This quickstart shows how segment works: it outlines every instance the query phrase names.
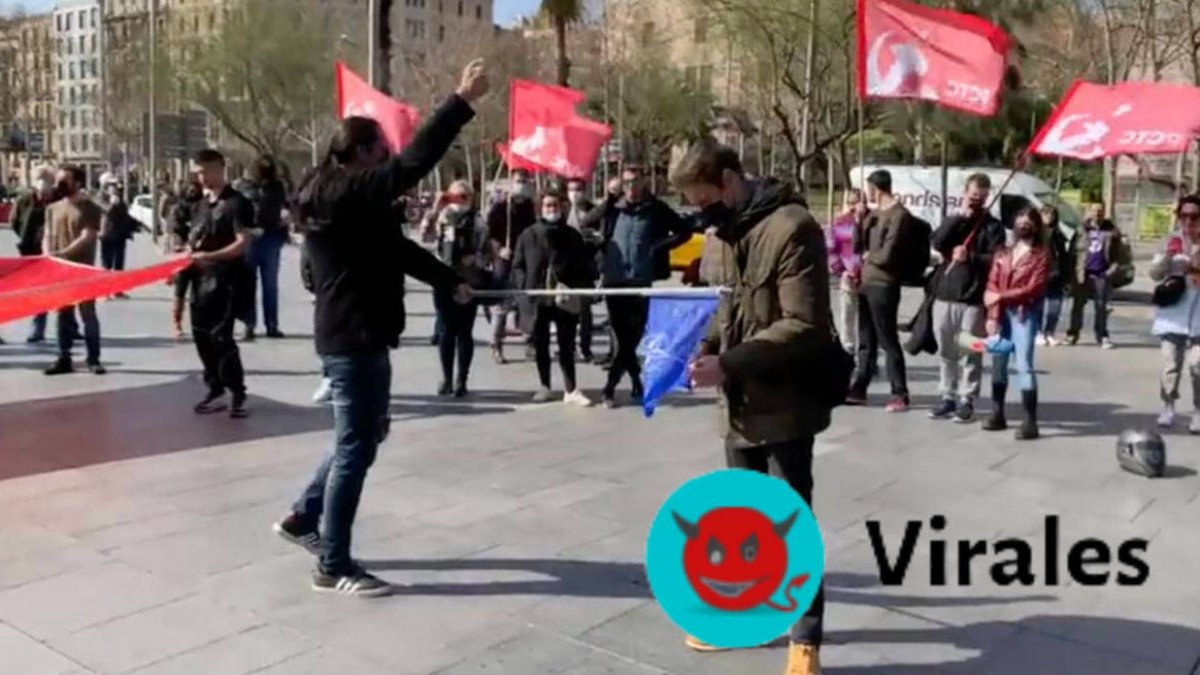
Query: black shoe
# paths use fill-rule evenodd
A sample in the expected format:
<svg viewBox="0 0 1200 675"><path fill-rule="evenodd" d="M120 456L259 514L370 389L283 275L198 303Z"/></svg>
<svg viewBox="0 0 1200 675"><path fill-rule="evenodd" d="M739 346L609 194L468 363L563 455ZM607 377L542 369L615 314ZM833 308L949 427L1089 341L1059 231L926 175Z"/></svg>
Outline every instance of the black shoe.
<svg viewBox="0 0 1200 675"><path fill-rule="evenodd" d="M437 395L443 397L452 395L453 391L451 384L447 381L443 380L439 385L437 392Z"/></svg>
<svg viewBox="0 0 1200 675"><path fill-rule="evenodd" d="M1068 334L1066 341L1067 346L1076 346L1079 340L1079 334Z"/></svg>
<svg viewBox="0 0 1200 675"><path fill-rule="evenodd" d="M1037 423L1037 410L1038 396L1036 390L1021 392L1022 404L1025 414L1025 419L1016 434L1016 440L1033 440L1038 438L1040 434Z"/></svg>
<svg viewBox="0 0 1200 675"><path fill-rule="evenodd" d="M466 383L465 382L457 385L455 389L453 394L455 398L462 399L468 397L469 393Z"/></svg>
<svg viewBox="0 0 1200 675"><path fill-rule="evenodd" d="M604 408L609 409L615 409L619 407L618 403L616 402L615 397L611 394L606 393L602 395L601 404Z"/></svg>
<svg viewBox="0 0 1200 675"><path fill-rule="evenodd" d="M429 342L430 346L437 346L440 342L440 338L436 335L432 335Z"/></svg>
<svg viewBox="0 0 1200 675"><path fill-rule="evenodd" d="M320 535L316 528L305 525L294 513L290 513L280 521L273 524L272 529L280 537L286 541L301 547L311 554L320 555Z"/></svg>
<svg viewBox="0 0 1200 675"><path fill-rule="evenodd" d="M593 359L595 365L597 365L604 369L610 368L614 357L610 354L597 358Z"/></svg>
<svg viewBox="0 0 1200 675"><path fill-rule="evenodd" d="M256 332L252 329L247 329L244 334L243 338L243 342L248 343L252 343L256 341Z"/></svg>
<svg viewBox="0 0 1200 675"><path fill-rule="evenodd" d="M581 352L579 359L580 363L588 364L592 363L595 359L592 353L588 352Z"/></svg>
<svg viewBox="0 0 1200 675"><path fill-rule="evenodd" d="M45 342L45 336L36 334L34 335L30 335L26 340L26 344L39 344Z"/></svg>
<svg viewBox="0 0 1200 675"><path fill-rule="evenodd" d="M94 375L105 375L107 372L106 368L98 362L94 362L92 363L88 363L87 367L90 373Z"/></svg>
<svg viewBox="0 0 1200 675"><path fill-rule="evenodd" d="M246 408L246 397L244 393L242 394L234 394L232 398L232 403L230 407L230 417L234 419L243 419L248 416L248 412Z"/></svg>
<svg viewBox="0 0 1200 675"><path fill-rule="evenodd" d="M392 591L392 587L386 582L381 580L356 566L353 571L345 575L337 575L326 573L318 568L313 574L312 581L312 589L319 592L334 593L363 598L373 598L389 595Z"/></svg>
<svg viewBox="0 0 1200 675"><path fill-rule="evenodd" d="M951 399L942 399L934 409L929 414L930 419L940 420L949 419L955 413L956 409L955 402Z"/></svg>
<svg viewBox="0 0 1200 675"><path fill-rule="evenodd" d="M74 373L73 363L68 359L60 359L44 371L44 375L51 376Z"/></svg>
<svg viewBox="0 0 1200 675"><path fill-rule="evenodd" d="M225 402L225 392L209 392L205 399L194 406L194 412L200 415L204 415L216 413L226 410L227 406Z"/></svg>
<svg viewBox="0 0 1200 675"><path fill-rule="evenodd" d="M644 398L644 389L639 383L638 385L631 387L631 402L640 406Z"/></svg>
<svg viewBox="0 0 1200 675"><path fill-rule="evenodd" d="M967 424L973 421L974 417L974 409L973 404L969 401L960 401L954 412L954 422L961 424Z"/></svg>
<svg viewBox="0 0 1200 675"><path fill-rule="evenodd" d="M849 406L866 406L868 401L866 392L858 389L851 389L847 394L844 405Z"/></svg>
<svg viewBox="0 0 1200 675"><path fill-rule="evenodd" d="M283 339L287 336L284 333L277 329L268 329L266 333L265 332L265 337L271 339Z"/></svg>
<svg viewBox="0 0 1200 675"><path fill-rule="evenodd" d="M1015 435L1016 440L1034 440L1040 437L1039 429L1036 422L1028 419L1022 422Z"/></svg>
<svg viewBox="0 0 1200 675"><path fill-rule="evenodd" d="M982 423L981 428L986 431L1002 431L1008 429L1006 418L1003 413L994 412Z"/></svg>

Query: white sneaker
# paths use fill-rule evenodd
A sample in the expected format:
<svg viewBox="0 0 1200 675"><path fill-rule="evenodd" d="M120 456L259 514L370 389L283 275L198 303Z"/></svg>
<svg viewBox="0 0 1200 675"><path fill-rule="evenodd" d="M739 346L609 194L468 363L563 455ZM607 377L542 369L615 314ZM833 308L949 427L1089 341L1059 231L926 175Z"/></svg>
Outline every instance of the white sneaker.
<svg viewBox="0 0 1200 675"><path fill-rule="evenodd" d="M312 395L312 400L314 404L320 405L332 403L332 382L330 378L322 378L318 387Z"/></svg>
<svg viewBox="0 0 1200 675"><path fill-rule="evenodd" d="M1200 412L1193 414L1188 430L1190 434L1196 435L1200 435Z"/></svg>
<svg viewBox="0 0 1200 675"><path fill-rule="evenodd" d="M1044 347L1049 345L1049 338L1044 334L1040 334L1037 338L1037 344Z"/></svg>
<svg viewBox="0 0 1200 675"><path fill-rule="evenodd" d="M1063 343L1062 341L1051 335L1046 336L1046 346L1053 347L1061 346Z"/></svg>
<svg viewBox="0 0 1200 675"><path fill-rule="evenodd" d="M593 401L585 394L581 390L577 389L565 394L562 401L566 404L582 407L590 407L593 405Z"/></svg>
<svg viewBox="0 0 1200 675"><path fill-rule="evenodd" d="M1106 337L1102 339L1101 344L1101 348L1107 350L1111 350L1115 348L1115 344L1113 343L1111 339Z"/></svg>
<svg viewBox="0 0 1200 675"><path fill-rule="evenodd" d="M1160 428L1170 428L1173 426L1175 419L1175 412L1173 408L1167 408L1158 416L1157 423Z"/></svg>

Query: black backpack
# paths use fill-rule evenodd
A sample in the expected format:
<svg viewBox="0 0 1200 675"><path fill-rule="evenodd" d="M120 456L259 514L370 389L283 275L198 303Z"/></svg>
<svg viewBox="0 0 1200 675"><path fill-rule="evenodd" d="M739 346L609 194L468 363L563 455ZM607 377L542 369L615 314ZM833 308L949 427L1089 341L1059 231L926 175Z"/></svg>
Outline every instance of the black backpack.
<svg viewBox="0 0 1200 675"><path fill-rule="evenodd" d="M900 267L898 271L899 280L903 286L918 287L926 287L928 269L931 261L931 243L932 227L928 222L909 214L908 219L908 226L905 238L897 243L900 253Z"/></svg>

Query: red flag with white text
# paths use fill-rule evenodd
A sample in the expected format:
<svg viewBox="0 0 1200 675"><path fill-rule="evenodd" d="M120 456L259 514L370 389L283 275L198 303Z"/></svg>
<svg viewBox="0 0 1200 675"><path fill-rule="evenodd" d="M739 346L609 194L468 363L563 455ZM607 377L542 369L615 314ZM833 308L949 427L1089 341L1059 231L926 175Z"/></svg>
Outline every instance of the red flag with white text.
<svg viewBox="0 0 1200 675"><path fill-rule="evenodd" d="M398 152L410 143L419 125L420 117L419 112L416 108L396 100L374 88L339 60L336 64L337 111L339 119L355 116L370 118L378 122L393 152Z"/></svg>
<svg viewBox="0 0 1200 675"><path fill-rule="evenodd" d="M860 98L912 99L930 101L940 106L983 116L994 116L998 109L1012 41L1004 30L980 17L916 4L905 0L858 0L858 89Z"/></svg>
<svg viewBox="0 0 1200 675"><path fill-rule="evenodd" d="M511 84L509 117L509 140L506 150L510 167L517 168L523 163L566 178L588 179L593 172L601 150L612 136L612 129L607 125L580 115L576 111L576 107L585 100L585 94L577 90L515 79Z"/></svg>
<svg viewBox="0 0 1200 675"><path fill-rule="evenodd" d="M1192 138L1200 134L1200 87L1149 82L1127 82L1112 86L1077 81L1068 91L1062 101L1031 143L1029 154L1056 156L1084 160L1091 160L1122 154L1176 153L1186 151Z"/></svg>

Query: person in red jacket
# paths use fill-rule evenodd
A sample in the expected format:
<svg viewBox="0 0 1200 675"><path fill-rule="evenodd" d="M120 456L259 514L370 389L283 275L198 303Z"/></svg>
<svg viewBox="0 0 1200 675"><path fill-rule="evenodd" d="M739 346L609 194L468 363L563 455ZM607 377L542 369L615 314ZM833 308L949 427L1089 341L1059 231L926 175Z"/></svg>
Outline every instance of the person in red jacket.
<svg viewBox="0 0 1200 675"><path fill-rule="evenodd" d="M1034 349L1041 322L1044 299L1048 285L1051 256L1048 248L1044 220L1034 207L1028 207L1019 212L1014 222L1015 243L998 251L992 262L984 296L987 318L986 328L989 336L997 335L1013 343L1013 353L996 353L993 357L993 413L983 426L986 431L997 431L1007 428L1004 402L1008 384L1008 365L1012 355L1016 358L1017 380L1026 417L1016 435L1017 440L1031 440L1038 437L1037 415L1037 386L1034 365Z"/></svg>

